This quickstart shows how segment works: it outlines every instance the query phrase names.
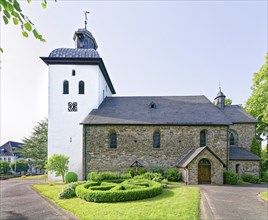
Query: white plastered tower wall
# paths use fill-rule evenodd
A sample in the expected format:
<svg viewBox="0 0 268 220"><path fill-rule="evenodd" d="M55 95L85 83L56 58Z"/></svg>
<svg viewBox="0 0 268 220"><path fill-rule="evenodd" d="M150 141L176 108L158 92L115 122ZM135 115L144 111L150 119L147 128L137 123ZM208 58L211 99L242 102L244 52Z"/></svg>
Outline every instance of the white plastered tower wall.
<svg viewBox="0 0 268 220"><path fill-rule="evenodd" d="M48 158L54 154L62 154L69 157L69 170L77 173L80 179L82 179L82 173L83 159L82 154L83 136L82 125L79 124L91 110L98 107L103 100L102 94L105 90L105 96L111 96L111 92L101 72L100 68L96 65L92 66L84 65L80 66L76 65L49 65L49 95L48 124ZM68 102L77 102L77 112L68 112ZM80 80L83 80L85 84L85 94L78 94L78 86ZM63 94L63 83L66 79L69 83L69 94ZM59 180L60 177L56 178L53 174L49 173L49 180ZM72 71L75 70L75 76L72 76Z"/></svg>
<svg viewBox="0 0 268 220"><path fill-rule="evenodd" d="M99 106L106 97L115 94L113 87L103 62L95 50L97 48L95 40L88 30L84 29L79 29L74 35L84 35L77 44L77 47L73 49L65 48L60 48L55 50L50 53L49 57L40 58L48 65L48 147L48 158L55 154L61 154L69 157L69 162L68 166L69 170L78 174L79 181L84 178L83 167L83 126L80 124L87 115L94 109L98 108ZM61 177L56 177L54 173L48 172L48 178L50 181L61 180ZM77 109L71 112L68 107L68 103L77 103ZM79 94L79 82L84 81L84 94ZM69 89L68 94L64 94L64 81L68 81L69 85ZM78 46L84 46L84 41L87 43L85 49Z"/></svg>

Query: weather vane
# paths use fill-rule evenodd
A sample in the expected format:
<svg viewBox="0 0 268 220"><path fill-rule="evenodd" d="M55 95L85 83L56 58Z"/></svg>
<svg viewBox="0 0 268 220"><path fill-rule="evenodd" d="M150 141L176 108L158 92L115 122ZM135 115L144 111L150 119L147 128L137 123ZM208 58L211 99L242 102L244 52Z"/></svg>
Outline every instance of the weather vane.
<svg viewBox="0 0 268 220"><path fill-rule="evenodd" d="M219 82L219 89L221 92L221 82Z"/></svg>
<svg viewBox="0 0 268 220"><path fill-rule="evenodd" d="M87 14L91 13L88 11L84 11L85 19L85 29L87 29L87 19L88 21Z"/></svg>

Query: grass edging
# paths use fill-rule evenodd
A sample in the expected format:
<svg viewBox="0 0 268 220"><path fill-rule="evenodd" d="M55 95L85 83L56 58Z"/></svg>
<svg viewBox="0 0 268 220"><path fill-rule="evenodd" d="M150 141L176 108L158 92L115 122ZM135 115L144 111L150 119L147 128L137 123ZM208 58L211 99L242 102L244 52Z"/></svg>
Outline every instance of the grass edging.
<svg viewBox="0 0 268 220"><path fill-rule="evenodd" d="M67 210L62 207L56 202L51 198L47 197L44 195L43 195L42 191L41 191L34 186L36 185L31 185L31 189L33 189L33 191L34 191L39 195L47 202L52 206L61 212L62 212L69 217L71 218L69 219L75 219L79 220L80 218Z"/></svg>
<svg viewBox="0 0 268 220"><path fill-rule="evenodd" d="M99 203L87 202L81 199L77 198L62 200L58 200L58 195L64 185L58 185L50 186L47 184L40 184L33 187L37 192L48 198L54 203L72 213L82 219L115 219L120 220L131 219L135 220L142 219L155 219L164 220L183 219L200 220L200 195L199 188L190 186L174 187L163 190L163 194L152 198L128 202L119 203Z"/></svg>
<svg viewBox="0 0 268 220"><path fill-rule="evenodd" d="M268 191L264 191L266 192L261 192L259 195L260 198L265 201L268 202Z"/></svg>

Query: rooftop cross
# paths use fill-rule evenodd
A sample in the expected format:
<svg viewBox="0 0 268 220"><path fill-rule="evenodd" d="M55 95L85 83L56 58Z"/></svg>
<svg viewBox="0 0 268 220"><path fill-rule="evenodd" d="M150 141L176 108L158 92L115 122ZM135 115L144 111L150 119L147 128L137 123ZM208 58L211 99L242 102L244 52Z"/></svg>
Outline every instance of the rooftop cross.
<svg viewBox="0 0 268 220"><path fill-rule="evenodd" d="M88 11L84 11L85 19L85 29L87 29L87 19L88 21L87 14L91 13Z"/></svg>

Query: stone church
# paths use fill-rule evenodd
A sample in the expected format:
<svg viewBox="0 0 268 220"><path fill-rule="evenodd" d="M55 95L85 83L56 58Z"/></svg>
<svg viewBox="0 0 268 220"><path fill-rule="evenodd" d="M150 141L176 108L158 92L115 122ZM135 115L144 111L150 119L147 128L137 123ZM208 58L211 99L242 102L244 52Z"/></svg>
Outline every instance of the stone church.
<svg viewBox="0 0 268 220"><path fill-rule="evenodd" d="M225 96L220 89L215 99L216 106L203 95L197 96L150 96L124 97L112 96L116 93L104 63L97 51L97 43L91 32L89 32L86 27L77 30L74 34L75 48L59 48L52 51L48 57L40 57L48 66L49 81L48 98L49 102L48 117L48 156L55 154L63 154L69 157L69 170L78 173L80 179L85 179L87 174L92 171L110 171L123 172L133 164L137 162L148 170L158 167L164 168L177 167L181 172L183 181L189 184L207 183L218 184L223 184L223 170L227 169L240 174L246 172L258 176L260 168L260 158L250 152L251 143L256 133L255 129L257 121L237 105L224 106ZM49 173L49 180L57 180L54 174Z"/></svg>

